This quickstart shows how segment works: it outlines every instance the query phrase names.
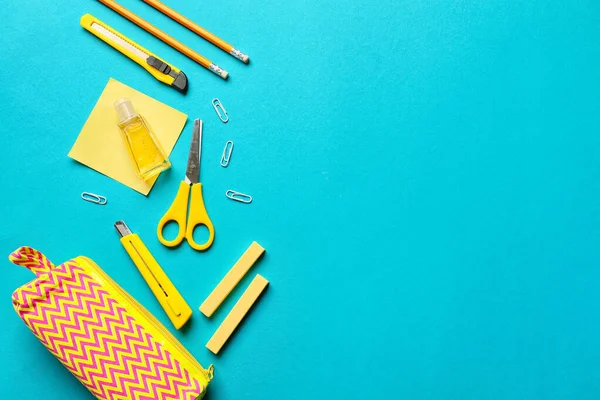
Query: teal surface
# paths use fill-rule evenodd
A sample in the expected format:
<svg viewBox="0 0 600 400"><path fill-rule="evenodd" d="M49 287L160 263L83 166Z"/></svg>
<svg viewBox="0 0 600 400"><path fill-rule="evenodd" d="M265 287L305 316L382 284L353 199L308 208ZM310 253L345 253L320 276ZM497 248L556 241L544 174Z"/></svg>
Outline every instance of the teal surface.
<svg viewBox="0 0 600 400"><path fill-rule="evenodd" d="M0 30L0 145L3 151L0 252L6 255L21 244L36 247L57 263L81 254L92 258L170 328L169 321L119 243L112 223L123 218L142 238L195 311L189 328L175 334L203 365L215 364L216 376L206 398L210 400L251 399L598 399L600 395L600 210L597 203L600 195L600 3L590 0L477 1L366 0L338 2L327 0L204 1L164 0L168 4L251 55L248 67L137 0L121 0L122 4L230 71L231 79L225 82L93 0L23 0L3 3ZM172 155L173 169L163 175L147 198L69 159L66 155L110 76L188 114L190 119ZM0 282L0 397L25 400L92 399L89 393L41 346L12 311L11 291L33 278L30 273L4 260ZM205 119L202 173L205 200L216 229L216 240L208 253L196 253L186 245L169 250L158 243L155 229L184 175L192 118ZM208 293L254 239L267 248L267 256L254 268L272 284L219 357L213 355L204 346L250 280L246 279L210 321L196 310ZM188 73L190 90L186 97L159 83L142 69L82 29L78 19L88 11ZM236 141L231 165L225 170L218 165L226 140ZM78 198L83 190L106 195L108 206L94 206ZM248 206L226 199L227 188L251 194L255 201ZM210 101L219 97L231 115L229 124L219 122Z"/></svg>

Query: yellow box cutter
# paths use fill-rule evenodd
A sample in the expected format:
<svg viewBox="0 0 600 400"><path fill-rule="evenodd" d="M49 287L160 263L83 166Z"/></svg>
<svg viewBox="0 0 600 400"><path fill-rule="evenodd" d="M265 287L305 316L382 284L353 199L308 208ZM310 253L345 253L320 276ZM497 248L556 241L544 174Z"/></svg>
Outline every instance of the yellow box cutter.
<svg viewBox="0 0 600 400"><path fill-rule="evenodd" d="M187 77L182 71L175 67L166 63L147 50L99 20L90 14L85 14L80 21L81 26L96 36L140 65L158 80L170 86L183 93L187 92L188 82Z"/></svg>
<svg viewBox="0 0 600 400"><path fill-rule="evenodd" d="M178 330L188 321L192 314L192 310L175 287L146 247L138 235L132 233L123 221L119 221L115 223L115 227L121 237L121 243L136 266L150 288L175 327Z"/></svg>

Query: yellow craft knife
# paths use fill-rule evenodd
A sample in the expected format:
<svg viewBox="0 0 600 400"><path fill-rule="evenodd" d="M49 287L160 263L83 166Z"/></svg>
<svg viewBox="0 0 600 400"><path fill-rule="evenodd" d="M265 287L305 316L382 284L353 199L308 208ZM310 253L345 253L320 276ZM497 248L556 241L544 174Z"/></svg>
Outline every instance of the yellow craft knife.
<svg viewBox="0 0 600 400"><path fill-rule="evenodd" d="M179 329L188 321L192 314L192 310L174 286L137 234L133 234L127 226L124 221L118 221L114 225L121 237L121 243L140 272L157 299L177 330Z"/></svg>
<svg viewBox="0 0 600 400"><path fill-rule="evenodd" d="M187 76L177 68L164 62L155 55L99 20L90 14L85 14L80 21L81 26L131 59L140 65L158 80L170 86L183 93L187 92L188 83Z"/></svg>

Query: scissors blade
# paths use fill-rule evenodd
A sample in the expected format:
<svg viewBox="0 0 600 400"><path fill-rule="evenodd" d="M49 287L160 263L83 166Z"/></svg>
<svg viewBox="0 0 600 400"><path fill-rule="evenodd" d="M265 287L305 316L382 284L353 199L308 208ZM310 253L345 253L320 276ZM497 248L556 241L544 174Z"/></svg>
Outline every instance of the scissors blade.
<svg viewBox="0 0 600 400"><path fill-rule="evenodd" d="M202 136L202 122L199 118L194 121L193 134L189 154L185 180L187 184L192 184L199 183L200 161L201 156Z"/></svg>

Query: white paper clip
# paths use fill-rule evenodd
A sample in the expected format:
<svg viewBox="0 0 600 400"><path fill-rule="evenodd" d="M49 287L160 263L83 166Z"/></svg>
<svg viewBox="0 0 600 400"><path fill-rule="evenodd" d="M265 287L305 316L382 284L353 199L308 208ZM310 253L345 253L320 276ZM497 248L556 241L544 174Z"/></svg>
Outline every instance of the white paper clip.
<svg viewBox="0 0 600 400"><path fill-rule="evenodd" d="M251 203L253 198L249 195L238 192L231 190L227 190L226 192L226 196L230 199L247 204Z"/></svg>
<svg viewBox="0 0 600 400"><path fill-rule="evenodd" d="M228 115L226 110L219 99L215 97L212 101L213 108L214 108L219 118L223 123L227 123L229 119ZM222 109L223 113L221 113L220 109L221 111Z"/></svg>
<svg viewBox="0 0 600 400"><path fill-rule="evenodd" d="M86 201L96 204L102 205L106 205L107 201L106 197L102 196L92 193L86 192L81 193L81 198Z"/></svg>
<svg viewBox="0 0 600 400"><path fill-rule="evenodd" d="M230 161L234 145L234 141L227 141L225 146L224 149L220 163L221 167L227 167Z"/></svg>

